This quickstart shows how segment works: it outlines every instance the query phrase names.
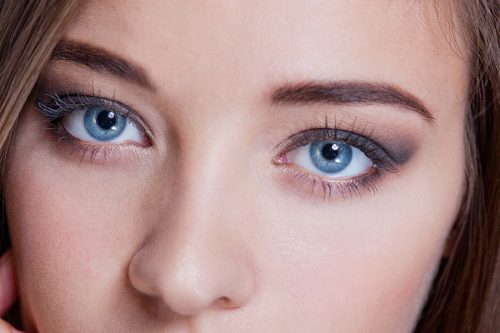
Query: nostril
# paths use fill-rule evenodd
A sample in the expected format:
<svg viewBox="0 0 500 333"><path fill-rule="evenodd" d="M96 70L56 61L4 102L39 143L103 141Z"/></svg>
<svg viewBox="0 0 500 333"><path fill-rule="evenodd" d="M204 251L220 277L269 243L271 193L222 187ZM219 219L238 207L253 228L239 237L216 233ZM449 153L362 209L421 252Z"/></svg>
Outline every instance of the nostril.
<svg viewBox="0 0 500 333"><path fill-rule="evenodd" d="M214 302L214 306L218 308L227 309L235 308L239 307L227 297L226 298L225 296L218 299Z"/></svg>

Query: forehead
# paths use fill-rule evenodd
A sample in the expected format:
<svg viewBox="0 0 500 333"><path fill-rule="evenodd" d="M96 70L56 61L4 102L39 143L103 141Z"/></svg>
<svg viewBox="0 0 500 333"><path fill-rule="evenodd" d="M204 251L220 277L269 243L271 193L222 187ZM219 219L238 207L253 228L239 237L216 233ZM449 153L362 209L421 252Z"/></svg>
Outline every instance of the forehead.
<svg viewBox="0 0 500 333"><path fill-rule="evenodd" d="M301 0L213 1L189 0L155 1L102 0L86 2L77 19L67 30L66 37L92 43L130 59L144 67L158 86L168 87L172 93L181 93L187 89L209 87L222 91L232 90L233 96L238 94L236 87L242 87L241 94L248 94L251 88L289 80L320 79L351 80L355 79L388 82L400 85L428 99L428 103L432 104L444 96L452 99L464 94L466 76L465 63L450 46L445 32L438 21L434 6L431 1L389 0ZM451 82L463 84L451 92L442 89Z"/></svg>

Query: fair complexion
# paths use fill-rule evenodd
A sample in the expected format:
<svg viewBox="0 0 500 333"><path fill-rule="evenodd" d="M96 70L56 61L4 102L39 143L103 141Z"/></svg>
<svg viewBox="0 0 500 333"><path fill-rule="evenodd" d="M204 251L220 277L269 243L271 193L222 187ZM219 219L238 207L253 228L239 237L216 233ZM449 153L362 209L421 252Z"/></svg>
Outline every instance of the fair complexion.
<svg viewBox="0 0 500 333"><path fill-rule="evenodd" d="M410 332L417 321L459 207L464 177L463 131L467 84L467 65L451 47L432 4L422 1L195 1L88 1L67 31L42 76L35 97L23 111L10 152L5 191L15 270L27 332ZM122 133L113 138L114 132L124 112L128 114Z"/></svg>

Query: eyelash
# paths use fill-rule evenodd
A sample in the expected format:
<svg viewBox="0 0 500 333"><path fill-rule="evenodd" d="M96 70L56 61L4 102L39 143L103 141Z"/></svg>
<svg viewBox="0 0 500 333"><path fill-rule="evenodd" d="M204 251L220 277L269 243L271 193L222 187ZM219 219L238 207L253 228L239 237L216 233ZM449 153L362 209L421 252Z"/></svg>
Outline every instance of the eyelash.
<svg viewBox="0 0 500 333"><path fill-rule="evenodd" d="M336 123L330 128L326 119L323 127L309 128L297 133L293 134L276 148L279 152L273 162L277 166L282 167L282 171L284 176L289 179L296 185L304 185L312 197L319 192L319 196L325 201L331 199L333 194L338 193L344 199L355 196L358 198L365 189L374 194L378 191L377 182L384 172L394 173L398 171L396 164L390 153L383 148L383 146L371 138L372 132L367 131L366 127L359 130L355 129L356 120L354 120L352 129L348 131L338 128ZM311 173L300 168L295 167L287 161L285 156L293 150L317 141L337 141L344 142L361 150L367 157L371 159L374 165L370 171L362 175L349 179L334 179Z"/></svg>
<svg viewBox="0 0 500 333"><path fill-rule="evenodd" d="M329 200L336 191L343 199L354 196L360 196L363 188L375 194L378 190L377 182L383 171L394 173L398 171L396 164L390 154L381 145L371 138L372 132L365 127L356 129L356 118L350 131L337 128L337 122L331 128L326 117L323 127L307 128L297 133L292 134L274 150L279 152L273 160L273 164L282 168L283 174L298 186L305 185L313 196L319 189L322 200ZM67 141L82 152L81 161L88 155L91 163L97 159L106 161L108 156L113 153L121 153L124 145L120 144L107 144L103 145L86 143L74 137L66 131L60 122L62 117L68 113L78 111L86 108L101 107L118 113L133 121L144 134L145 141L150 145L152 144L151 138L145 125L139 116L129 107L117 101L95 95L88 95L77 93L67 93L60 95L54 92L50 92L35 100L35 105L49 125L49 129L61 141ZM285 155L293 150L317 141L341 141L360 149L365 155L373 161L374 165L369 172L351 179L332 179L291 166L286 160Z"/></svg>
<svg viewBox="0 0 500 333"><path fill-rule="evenodd" d="M81 162L88 156L91 163L97 160L101 160L105 162L111 154L117 153L123 156L122 152L126 145L120 144L98 144L88 143L76 138L67 132L61 123L62 117L66 114L88 108L100 107L117 113L125 117L134 123L143 134L147 146L152 145L152 140L149 131L139 116L129 107L117 101L99 96L95 94L91 95L87 95L79 93L65 93L60 95L55 92L49 92L35 99L35 106L49 126L48 130L55 135L59 141L65 141L70 143L82 153ZM132 148L129 145L128 149Z"/></svg>

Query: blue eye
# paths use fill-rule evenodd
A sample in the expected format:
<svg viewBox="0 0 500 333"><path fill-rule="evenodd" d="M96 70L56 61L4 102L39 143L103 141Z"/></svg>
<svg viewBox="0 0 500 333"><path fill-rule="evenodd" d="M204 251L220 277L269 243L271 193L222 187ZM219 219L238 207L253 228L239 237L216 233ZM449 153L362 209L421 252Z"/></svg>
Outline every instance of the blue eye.
<svg viewBox="0 0 500 333"><path fill-rule="evenodd" d="M345 142L339 141L316 141L295 149L286 154L288 163L292 163L302 167L307 170L332 178L346 178L359 176L369 171L374 165L373 161L369 158L359 149Z"/></svg>
<svg viewBox="0 0 500 333"><path fill-rule="evenodd" d="M320 170L325 173L330 174L338 173L347 167L351 162L353 154L353 150L351 146L345 143L338 142L321 141L310 144L309 154L314 165Z"/></svg>
<svg viewBox="0 0 500 333"><path fill-rule="evenodd" d="M61 123L65 130L70 134L76 138L83 141L99 143L129 143L144 144L144 135L134 123L124 115L114 111L103 108L96 107L92 108L83 108L83 110L75 110L62 116Z"/></svg>
<svg viewBox="0 0 500 333"><path fill-rule="evenodd" d="M97 109L92 109L86 112L84 118L84 122L85 128L90 135L97 140L102 141L109 141L118 137L125 130L127 123L125 116L115 113L116 112L95 108Z"/></svg>

